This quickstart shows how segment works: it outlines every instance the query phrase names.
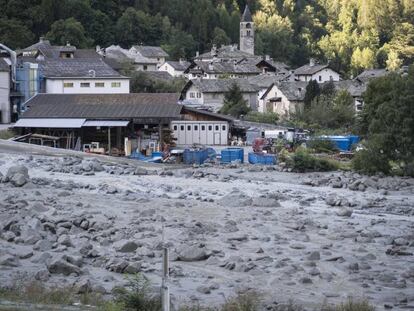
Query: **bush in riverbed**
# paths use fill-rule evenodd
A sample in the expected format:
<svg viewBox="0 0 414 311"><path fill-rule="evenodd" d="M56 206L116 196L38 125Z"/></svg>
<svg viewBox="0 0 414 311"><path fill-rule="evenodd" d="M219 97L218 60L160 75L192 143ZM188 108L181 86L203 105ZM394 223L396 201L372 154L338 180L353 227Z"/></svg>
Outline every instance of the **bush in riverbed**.
<svg viewBox="0 0 414 311"><path fill-rule="evenodd" d="M354 301L350 298L346 303L342 303L336 306L332 306L324 307L323 306L322 311L375 311L375 307L371 305L366 301Z"/></svg>
<svg viewBox="0 0 414 311"><path fill-rule="evenodd" d="M299 172L305 172L314 171L318 172L331 171L338 170L339 168L338 164L331 160L323 158L316 157L308 153L308 151L301 148L298 149L293 156L293 162L292 167L294 171Z"/></svg>

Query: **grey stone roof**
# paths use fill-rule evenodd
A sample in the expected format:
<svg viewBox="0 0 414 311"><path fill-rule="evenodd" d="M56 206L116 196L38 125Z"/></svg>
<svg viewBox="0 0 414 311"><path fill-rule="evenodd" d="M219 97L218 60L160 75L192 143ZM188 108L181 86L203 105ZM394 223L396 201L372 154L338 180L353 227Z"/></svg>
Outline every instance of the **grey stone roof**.
<svg viewBox="0 0 414 311"><path fill-rule="evenodd" d="M192 80L187 83L183 90L182 94L186 92L187 89L193 85L199 89L203 93L224 93L228 91L235 82L243 93L256 93L259 89L254 85L250 84L247 79L202 79L196 80Z"/></svg>
<svg viewBox="0 0 414 311"><path fill-rule="evenodd" d="M257 56L252 55L246 52L240 51L242 50L237 49L237 44L236 46L232 45L226 45L228 46L223 46L215 50L211 51L201 54L193 59L197 60L210 59L214 57L216 57L220 59L235 59L239 60L243 58L257 58Z"/></svg>
<svg viewBox="0 0 414 311"><path fill-rule="evenodd" d="M327 64L323 65L316 64L312 66L308 64L298 68L294 71L295 76L296 75L312 75L324 69L330 67Z"/></svg>
<svg viewBox="0 0 414 311"><path fill-rule="evenodd" d="M50 58L51 59L58 59L61 52L73 52L75 58L86 58L90 59L93 58L98 59L102 57L93 49L78 49L74 46L54 46L50 44L50 41L46 40L42 40L22 50L18 51L18 54L22 54L24 52L37 51L43 55L46 59Z"/></svg>
<svg viewBox="0 0 414 311"><path fill-rule="evenodd" d="M6 60L4 58L0 58L0 71L5 72L5 71L8 72L10 71L10 67Z"/></svg>
<svg viewBox="0 0 414 311"><path fill-rule="evenodd" d="M360 75L358 75L355 79L365 82L369 81L371 79L385 76L390 73L389 72L387 69L371 69L363 71Z"/></svg>
<svg viewBox="0 0 414 311"><path fill-rule="evenodd" d="M172 66L175 70L182 71L186 71L184 70L188 69L191 64L190 62L186 61L168 61L165 63L167 63Z"/></svg>
<svg viewBox="0 0 414 311"><path fill-rule="evenodd" d="M168 73L169 72L161 71L142 71L151 79L156 80L160 80L169 81L174 79L175 78Z"/></svg>
<svg viewBox="0 0 414 311"><path fill-rule="evenodd" d="M333 82L336 90L346 90L354 97L361 97L366 90L367 86L367 84L362 82L358 80L345 80L341 81L337 81Z"/></svg>
<svg viewBox="0 0 414 311"><path fill-rule="evenodd" d="M279 74L271 73L265 73L267 74L262 74L255 76L249 77L247 78L250 83L260 88L267 88L273 84L283 80L287 77L284 73Z"/></svg>
<svg viewBox="0 0 414 311"><path fill-rule="evenodd" d="M252 22L253 20L252 21L252 16L248 5L246 5L245 8L244 12L241 18L241 22Z"/></svg>
<svg viewBox="0 0 414 311"><path fill-rule="evenodd" d="M211 74L258 74L262 71L255 65L255 62L244 62L238 63L231 61L208 62L204 61L195 61L192 66L196 70L195 66L200 68L203 72Z"/></svg>
<svg viewBox="0 0 414 311"><path fill-rule="evenodd" d="M93 70L94 72L94 77L99 77L103 78L108 77L114 77L121 78L123 77L118 72L113 69L101 59L52 59L38 62L42 75L46 77L93 77L90 71Z"/></svg>
<svg viewBox="0 0 414 311"><path fill-rule="evenodd" d="M284 81L276 83L278 88L289 101L303 101L306 93L306 88L308 84L308 82L301 81L283 82Z"/></svg>
<svg viewBox="0 0 414 311"><path fill-rule="evenodd" d="M136 45L134 46L133 46L142 56L147 57L153 58L156 57L156 58L161 57L167 57L169 56L161 47L157 46L144 46Z"/></svg>
<svg viewBox="0 0 414 311"><path fill-rule="evenodd" d="M154 93L150 94L144 93L139 94L39 94L30 99L26 104L28 110L23 114L22 118L77 118L100 119L121 119L144 118L179 118L183 106L178 104L178 99L179 95L174 93Z"/></svg>

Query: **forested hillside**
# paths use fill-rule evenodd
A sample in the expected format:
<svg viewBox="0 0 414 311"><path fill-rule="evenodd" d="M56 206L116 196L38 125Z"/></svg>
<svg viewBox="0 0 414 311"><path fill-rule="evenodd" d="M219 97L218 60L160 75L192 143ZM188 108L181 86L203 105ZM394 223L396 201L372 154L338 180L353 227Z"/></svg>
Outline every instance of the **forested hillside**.
<svg viewBox="0 0 414 311"><path fill-rule="evenodd" d="M0 28L0 41L13 48L21 48L37 41L39 36L45 36L56 44L65 44L68 40L71 44L81 47L107 46L111 44L118 44L127 47L133 44L160 45L174 58L193 56L197 50L202 52L210 48L212 44L238 43L240 14L247 2L251 7L256 25L256 54L270 54L275 59L297 66L307 62L309 57L313 56L325 61L329 60L341 73L356 74L366 68L387 66L392 69L414 60L414 0L134 0L0 0L1 9Z"/></svg>

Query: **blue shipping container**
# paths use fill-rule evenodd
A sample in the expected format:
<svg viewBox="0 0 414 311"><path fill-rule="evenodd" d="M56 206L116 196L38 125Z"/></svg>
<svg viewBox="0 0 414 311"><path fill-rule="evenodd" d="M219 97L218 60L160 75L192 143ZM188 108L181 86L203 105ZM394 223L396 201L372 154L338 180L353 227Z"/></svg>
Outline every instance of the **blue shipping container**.
<svg viewBox="0 0 414 311"><path fill-rule="evenodd" d="M244 149L240 148L226 148L221 151L221 162L224 163L230 163L234 161L239 161L242 163L244 163Z"/></svg>
<svg viewBox="0 0 414 311"><path fill-rule="evenodd" d="M183 155L183 159L185 164L198 164L198 165L202 164L206 161L208 157L208 153L207 149L201 150L195 150L185 149Z"/></svg>
<svg viewBox="0 0 414 311"><path fill-rule="evenodd" d="M254 153L252 152L248 154L248 160L250 164L272 165L275 165L277 162L276 156L271 154L261 153Z"/></svg>

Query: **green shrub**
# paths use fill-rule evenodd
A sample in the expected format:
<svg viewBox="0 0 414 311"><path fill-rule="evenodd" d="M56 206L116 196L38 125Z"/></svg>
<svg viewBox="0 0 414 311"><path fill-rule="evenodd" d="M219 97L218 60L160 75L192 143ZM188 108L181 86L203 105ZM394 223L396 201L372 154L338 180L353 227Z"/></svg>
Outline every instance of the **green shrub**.
<svg viewBox="0 0 414 311"><path fill-rule="evenodd" d="M331 140L327 139L312 139L307 142L307 146L311 149L312 149L317 153L332 153L338 151L338 149L334 143Z"/></svg>
<svg viewBox="0 0 414 311"><path fill-rule="evenodd" d="M297 172L304 172L315 171L319 172L328 171L339 170L339 165L333 161L328 159L320 158L310 155L307 151L301 148L298 148L293 157L293 170Z"/></svg>
<svg viewBox="0 0 414 311"><path fill-rule="evenodd" d="M142 274L138 274L128 278L128 282L126 286L122 288L118 288L114 289L115 301L118 305L124 306L124 310L133 311L160 311L162 306L160 297L151 293L150 288L150 284L148 280Z"/></svg>
<svg viewBox="0 0 414 311"><path fill-rule="evenodd" d="M322 308L322 311L374 311L375 307L371 305L366 301L354 301L350 298L346 303L342 303L336 306L327 306Z"/></svg>
<svg viewBox="0 0 414 311"><path fill-rule="evenodd" d="M220 311L257 311L259 308L260 299L260 295L256 292L252 291L251 292L241 293L227 301L221 308Z"/></svg>
<svg viewBox="0 0 414 311"><path fill-rule="evenodd" d="M369 144L363 149L357 152L356 153L352 161L352 166L356 171L367 174L371 175L376 173L381 172L385 174L389 174L391 170L391 166L388 158L382 151L371 144Z"/></svg>
<svg viewBox="0 0 414 311"><path fill-rule="evenodd" d="M247 121L262 123L275 124L279 119L279 118L278 114L269 112L270 113L263 113L255 111L250 111L245 117L244 119Z"/></svg>

